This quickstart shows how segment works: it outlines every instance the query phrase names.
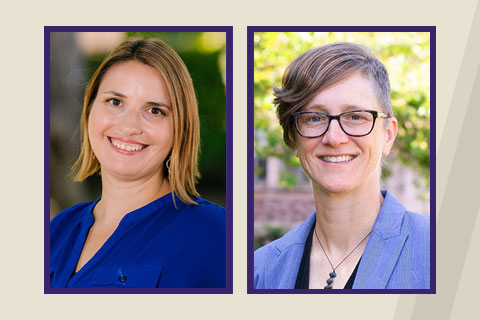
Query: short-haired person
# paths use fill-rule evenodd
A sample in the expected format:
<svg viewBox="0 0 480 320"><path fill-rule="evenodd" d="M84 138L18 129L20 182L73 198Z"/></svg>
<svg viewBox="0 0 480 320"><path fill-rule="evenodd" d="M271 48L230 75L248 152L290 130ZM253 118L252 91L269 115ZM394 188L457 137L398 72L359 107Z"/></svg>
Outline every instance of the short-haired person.
<svg viewBox="0 0 480 320"><path fill-rule="evenodd" d="M156 288L192 288L225 287L226 279L226 220L225 209L198 197L195 187L198 178L197 159L200 140L197 104L190 74L180 57L161 40L132 38L122 43L103 61L87 84L81 121L82 139L81 153L75 165L76 173L75 180L80 181L97 172L101 173L102 193L98 200L76 205L59 213L52 221L50 227L50 286L56 288Z"/></svg>
<svg viewBox="0 0 480 320"><path fill-rule="evenodd" d="M303 169L311 180L316 209L306 221L280 238L257 250L254 257L254 284L257 289L424 289L430 288L430 228L428 216L410 212L388 192L380 189L381 158L389 154L397 133L397 121L393 115L390 100L390 86L386 68L364 46L348 43L334 43L312 49L298 56L287 68L282 79L282 88L274 88L275 102L285 143L295 151Z"/></svg>

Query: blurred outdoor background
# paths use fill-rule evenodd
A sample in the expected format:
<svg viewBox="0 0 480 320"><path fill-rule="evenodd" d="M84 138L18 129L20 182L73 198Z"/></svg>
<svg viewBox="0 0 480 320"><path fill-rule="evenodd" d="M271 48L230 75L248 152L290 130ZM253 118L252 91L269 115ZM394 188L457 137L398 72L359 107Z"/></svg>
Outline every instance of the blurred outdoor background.
<svg viewBox="0 0 480 320"><path fill-rule="evenodd" d="M145 38L155 37L164 41L178 53L185 63L192 77L198 101L201 129L201 152L199 162L199 169L202 176L197 188L202 197L225 207L226 181L226 103L225 80L226 65L225 52L226 34L221 32L191 32L133 33L111 32L88 32L74 33L52 32L50 36L50 218L54 217L58 212L77 203L95 200L101 195L101 181L98 175L93 176L81 183L72 183L71 168L79 154L80 120L85 86L97 67L112 49L129 37L138 36Z"/></svg>
<svg viewBox="0 0 480 320"><path fill-rule="evenodd" d="M357 32L307 33L255 32L254 41L254 74L255 150L255 195L254 199L255 213L255 249L281 236L287 231L303 222L315 208L309 179L304 173L293 151L285 146L273 103L272 86L281 87L281 78L286 67L295 57L311 48L334 42L351 42L367 46L378 59L383 62L389 73L391 85L391 96L394 115L398 120L399 127L393 151L384 160L381 187L388 190L411 211L430 214L430 40L429 33L383 32L368 33Z"/></svg>

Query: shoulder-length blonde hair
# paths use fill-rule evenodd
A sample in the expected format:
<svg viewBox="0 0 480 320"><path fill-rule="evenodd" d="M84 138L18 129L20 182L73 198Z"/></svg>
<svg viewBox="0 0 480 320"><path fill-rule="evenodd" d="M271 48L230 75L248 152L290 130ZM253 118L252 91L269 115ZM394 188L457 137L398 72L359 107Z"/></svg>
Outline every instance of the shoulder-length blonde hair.
<svg viewBox="0 0 480 320"><path fill-rule="evenodd" d="M168 90L172 105L174 129L174 140L171 152L164 164L163 172L167 173L170 188L182 202L190 204L196 204L192 197L199 196L195 186L200 176L198 169L198 157L200 141L200 129L197 102L191 77L184 63L175 51L159 39L151 39L131 38L122 43L108 55L98 68L88 83L85 92L83 108L81 119L81 149L80 154L72 169L74 173L74 181L82 181L100 170L100 164L96 158L91 147L88 134L88 120L92 105L103 77L113 65L132 60L138 61L154 68L160 72L165 80Z"/></svg>

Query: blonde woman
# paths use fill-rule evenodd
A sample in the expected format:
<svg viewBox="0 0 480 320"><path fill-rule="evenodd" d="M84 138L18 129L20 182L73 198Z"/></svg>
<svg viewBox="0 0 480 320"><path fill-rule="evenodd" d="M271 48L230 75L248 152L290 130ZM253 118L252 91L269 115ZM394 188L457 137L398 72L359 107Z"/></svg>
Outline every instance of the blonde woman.
<svg viewBox="0 0 480 320"><path fill-rule="evenodd" d="M81 153L75 165L75 180L80 181L97 172L101 174L102 196L94 202L79 204L63 211L52 220L50 227L50 286L73 288L116 288L135 287L192 288L225 287L226 224L225 209L198 197L195 185L198 178L197 160L199 145L199 120L193 84L186 66L178 55L162 41L155 39L136 39L127 40L119 46L104 60L87 85L81 121L82 137Z"/></svg>

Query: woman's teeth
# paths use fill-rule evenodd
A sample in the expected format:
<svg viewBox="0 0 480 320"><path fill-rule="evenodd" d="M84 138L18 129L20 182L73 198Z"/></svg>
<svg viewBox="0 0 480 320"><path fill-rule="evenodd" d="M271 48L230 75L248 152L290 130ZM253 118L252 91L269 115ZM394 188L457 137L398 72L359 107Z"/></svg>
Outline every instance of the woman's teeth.
<svg viewBox="0 0 480 320"><path fill-rule="evenodd" d="M111 138L110 139L111 143L116 147L122 150L131 151L138 151L146 147L146 145L138 145L132 144L126 145L118 142Z"/></svg>
<svg viewBox="0 0 480 320"><path fill-rule="evenodd" d="M346 155L344 156L333 157L331 156L322 156L321 159L326 162L344 162L352 160L355 157L351 155Z"/></svg>

